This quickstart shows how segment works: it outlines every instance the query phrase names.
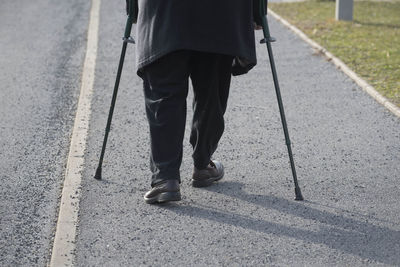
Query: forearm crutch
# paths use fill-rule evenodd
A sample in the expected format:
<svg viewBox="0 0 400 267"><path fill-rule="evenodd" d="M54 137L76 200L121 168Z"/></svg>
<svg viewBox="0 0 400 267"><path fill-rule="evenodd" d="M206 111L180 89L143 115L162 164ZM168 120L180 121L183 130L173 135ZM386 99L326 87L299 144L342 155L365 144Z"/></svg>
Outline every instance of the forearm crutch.
<svg viewBox="0 0 400 267"><path fill-rule="evenodd" d="M127 45L129 43L135 43L134 39L130 36L131 34L132 24L136 22L137 16L137 3L133 0L127 0L127 16L128 14L123 40L123 44L119 63L116 80L115 82L113 94L107 122L101 153L98 166L95 174L94 178L100 180L102 177L102 166L107 143L108 137L110 130L112 119L113 114L117 96L120 80L124 62Z"/></svg>
<svg viewBox="0 0 400 267"><path fill-rule="evenodd" d="M290 139L286 120L284 110L280 89L278 81L276 69L272 51L271 42L277 41L272 37L270 35L269 28L267 18L267 1L263 0L257 0L252 3L259 6L255 6L255 9L258 10L258 14L255 14L255 21L261 25L263 29L264 39L261 40L261 43L265 43L268 49L269 59L271 67L276 94L283 128L287 147L289 156L292 173L295 187L295 200L304 200L298 183L296 171L292 152Z"/></svg>

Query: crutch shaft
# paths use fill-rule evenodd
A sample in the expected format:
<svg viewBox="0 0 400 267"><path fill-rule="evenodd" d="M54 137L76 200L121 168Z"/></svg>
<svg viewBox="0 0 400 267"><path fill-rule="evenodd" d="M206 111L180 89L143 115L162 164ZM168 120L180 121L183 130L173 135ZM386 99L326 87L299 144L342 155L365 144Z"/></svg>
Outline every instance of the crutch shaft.
<svg viewBox="0 0 400 267"><path fill-rule="evenodd" d="M110 130L113 114L117 97L120 80L121 75L123 67L126 51L127 46L127 42L124 41L122 49L117 73L117 77L115 82L114 89L111 102L109 113L107 121L103 143L98 167L96 171L95 178L99 180L101 179L101 171L106 147Z"/></svg>
<svg viewBox="0 0 400 267"><path fill-rule="evenodd" d="M133 39L130 37L132 26L133 19L134 19L132 15L129 15L126 24L125 31L123 39L123 43L116 79L114 87L113 94L109 111L106 128L100 157L97 169L94 178L100 180L102 176L102 166L105 152L109 134L114 110L117 97L120 80L124 63L127 46L128 43L134 43Z"/></svg>
<svg viewBox="0 0 400 267"><path fill-rule="evenodd" d="M273 41L270 35L267 19L265 16L262 18L263 26L263 31L269 56L269 59L274 82L277 99L283 128L287 147L289 156L292 173L295 187L295 200L304 200L298 183L297 176L293 156L291 147L291 143L288 130L281 93L278 80L277 75L275 63L272 50L271 41Z"/></svg>

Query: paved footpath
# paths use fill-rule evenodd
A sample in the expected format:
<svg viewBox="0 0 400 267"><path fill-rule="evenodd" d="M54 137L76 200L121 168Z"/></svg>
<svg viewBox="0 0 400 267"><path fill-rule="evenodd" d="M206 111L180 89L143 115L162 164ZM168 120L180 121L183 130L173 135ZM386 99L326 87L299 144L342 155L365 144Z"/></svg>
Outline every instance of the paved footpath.
<svg viewBox="0 0 400 267"><path fill-rule="evenodd" d="M134 48L129 47L103 171L103 181L93 180L102 139L121 46L119 30L123 31L124 21L116 2L102 1L100 35L96 75L85 170L83 174L82 194L76 254L76 266L223 266L308 265L321 266L400 265L400 163L400 120L365 93L343 74L282 25L270 18L271 31L278 41L273 46L300 183L306 200L302 202L295 201L285 143L265 46L258 45L258 66L247 75L234 78L226 120L226 131L215 157L226 165L226 178L208 189L194 189L189 184L192 168L189 142L186 134L182 172L182 202L163 205L146 205L142 198L149 185L148 154L148 129L145 117L141 82L134 72Z"/></svg>

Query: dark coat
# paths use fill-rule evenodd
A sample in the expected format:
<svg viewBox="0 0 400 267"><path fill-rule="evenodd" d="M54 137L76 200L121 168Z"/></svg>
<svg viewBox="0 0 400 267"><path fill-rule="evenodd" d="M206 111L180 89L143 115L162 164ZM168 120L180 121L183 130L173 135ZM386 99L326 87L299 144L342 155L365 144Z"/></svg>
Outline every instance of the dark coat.
<svg viewBox="0 0 400 267"><path fill-rule="evenodd" d="M137 68L140 69L172 51L181 50L192 50L231 55L235 57L233 75L244 74L256 64L256 59L252 1L248 0L139 0L139 11L137 25Z"/></svg>

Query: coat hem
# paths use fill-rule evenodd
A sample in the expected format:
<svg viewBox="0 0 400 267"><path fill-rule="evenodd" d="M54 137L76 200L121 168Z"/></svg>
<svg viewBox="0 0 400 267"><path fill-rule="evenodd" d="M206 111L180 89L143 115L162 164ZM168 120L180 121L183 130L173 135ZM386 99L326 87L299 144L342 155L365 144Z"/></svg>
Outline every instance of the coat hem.
<svg viewBox="0 0 400 267"><path fill-rule="evenodd" d="M184 46L181 47L177 47L172 49L167 49L156 54L148 57L142 60L137 62L137 76L141 76L143 68L151 64L159 59L164 56L170 53L181 50L189 50L201 52L211 53L215 53L232 56L240 60L234 60L234 62L246 62L246 65L240 66L235 64L233 67L233 76L244 74L251 70L257 63L257 59L250 59L241 55L237 55L233 53L229 53L210 49L189 48Z"/></svg>

